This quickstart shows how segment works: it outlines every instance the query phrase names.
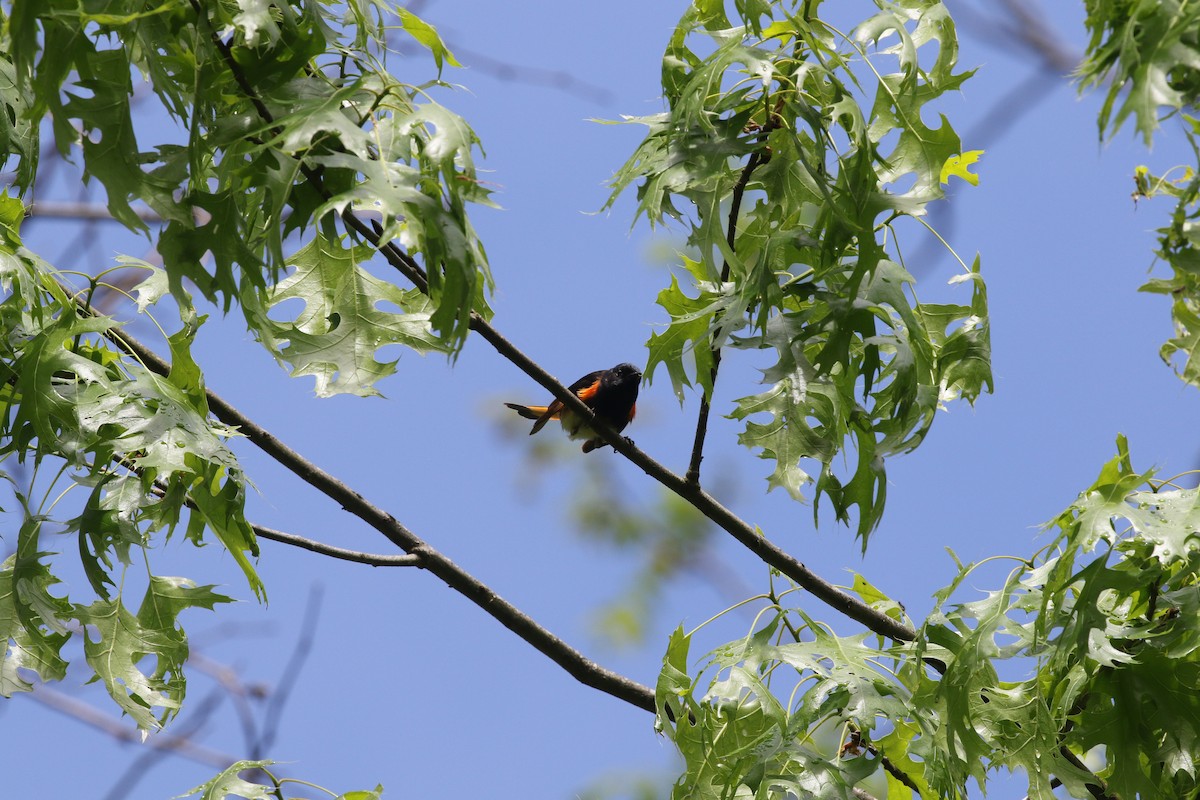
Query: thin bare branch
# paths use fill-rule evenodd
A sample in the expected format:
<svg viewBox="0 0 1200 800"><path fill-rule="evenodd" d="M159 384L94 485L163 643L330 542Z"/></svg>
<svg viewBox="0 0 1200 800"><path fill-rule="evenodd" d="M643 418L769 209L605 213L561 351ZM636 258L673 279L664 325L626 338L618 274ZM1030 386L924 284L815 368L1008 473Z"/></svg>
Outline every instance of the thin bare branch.
<svg viewBox="0 0 1200 800"><path fill-rule="evenodd" d="M252 523L251 527L258 537L305 549L323 555L343 560L380 567L415 567L421 565L421 558L417 555L384 555L351 550L330 545L300 536Z"/></svg>
<svg viewBox="0 0 1200 800"><path fill-rule="evenodd" d="M189 653L188 665L209 677L222 687L230 698L241 729L245 747L247 751L252 747L259 737L254 710L249 701L260 693L255 685L248 686L234 668L216 661L199 652Z"/></svg>
<svg viewBox="0 0 1200 800"><path fill-rule="evenodd" d="M168 747L157 747L142 753L130 763L105 796L103 800L118 800L129 796L138 783L155 764L172 754L178 752L178 748ZM191 743L191 740L208 721L220 704L221 695L215 691L208 695L192 710L181 724L173 727L173 736L181 742Z"/></svg>
<svg viewBox="0 0 1200 800"><path fill-rule="evenodd" d="M322 605L323 591L319 585L314 585L310 591L301 625L300 633L278 684L268 698L260 737L251 750L251 759L259 759L268 757L277 735L282 714L287 702L311 651L315 640L315 632Z"/></svg>
<svg viewBox="0 0 1200 800"><path fill-rule="evenodd" d="M375 566L396 567L411 567L420 566L420 557L415 555L384 555L351 550L327 544L305 537L256 524L250 522L250 527L259 537L308 550L323 555L343 560ZM113 455L113 461L123 467L142 476L145 470L131 460L120 455ZM170 489L162 480L155 479L152 485L152 491L160 497L165 497ZM80 304L79 307L84 314L93 314L92 310ZM188 498L187 503L189 508L195 510L194 504ZM120 345L120 338L110 339Z"/></svg>
<svg viewBox="0 0 1200 800"><path fill-rule="evenodd" d="M141 734L88 704L42 684L26 696L32 700L99 730L117 741L142 744ZM238 759L230 755L198 744L185 737L163 732L150 736L145 742L145 746L171 751L189 760L222 770Z"/></svg>
<svg viewBox="0 0 1200 800"><path fill-rule="evenodd" d="M117 222L104 204L91 202L51 201L37 200L29 206L28 213L31 218L62 218ZM132 211L144 222L163 222L161 215L149 208L142 206L135 206Z"/></svg>
<svg viewBox="0 0 1200 800"><path fill-rule="evenodd" d="M722 349L714 334L714 339L710 344L712 359L708 394L702 392L692 452L685 478L689 483L698 485L703 451L711 405L711 393L715 391L716 381L722 357ZM753 173L762 161L761 153L757 151L751 155L741 173L732 193L731 205L728 217L726 241L730 251L735 251L736 227L744 194ZM721 285L729 281L731 266L729 260L725 258L721 274ZM773 126L773 115L764 129L763 136L767 134Z"/></svg>

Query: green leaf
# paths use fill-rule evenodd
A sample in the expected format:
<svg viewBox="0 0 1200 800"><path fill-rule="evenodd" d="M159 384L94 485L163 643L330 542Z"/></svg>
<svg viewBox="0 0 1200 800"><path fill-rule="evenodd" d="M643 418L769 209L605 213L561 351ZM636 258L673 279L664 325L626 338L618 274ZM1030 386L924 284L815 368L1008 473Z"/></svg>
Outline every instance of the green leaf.
<svg viewBox="0 0 1200 800"><path fill-rule="evenodd" d="M28 86L19 81L12 61L7 54L0 54L0 107L0 148L0 165L14 175L13 184L21 195L32 189L37 170L40 153L40 134L38 126L33 124L34 116L30 110L33 98ZM9 165L15 160L15 168Z"/></svg>
<svg viewBox="0 0 1200 800"><path fill-rule="evenodd" d="M0 565L0 642L4 647L3 659L0 663L0 696L9 697L14 693L29 691L33 688L20 671L26 670L43 681L60 680L65 677L67 665L60 651L71 635L65 624L72 616L70 603L49 593L50 588L60 583L43 561L51 554L37 550L43 519L30 514L23 497L17 495L26 513L17 537L17 550Z"/></svg>
<svg viewBox="0 0 1200 800"><path fill-rule="evenodd" d="M939 179L940 183L947 184L951 176L957 176L973 186L979 186L979 176L970 172L969 167L977 162L984 151L980 150L973 150L958 155L952 156L944 162Z"/></svg>
<svg viewBox="0 0 1200 800"><path fill-rule="evenodd" d="M1078 70L1081 89L1103 85L1108 87L1098 120L1101 137L1114 134L1132 113L1136 119L1136 128L1149 148L1161 116L1167 116L1168 112L1194 106L1200 95L1200 45L1193 34L1200 23L1200 8L1179 0L1116 2L1112 0L1086 0L1086 24L1090 34L1086 57Z"/></svg>
<svg viewBox="0 0 1200 800"><path fill-rule="evenodd" d="M816 496L830 499L837 519L848 523L854 509L863 543L881 520L886 492L885 459L920 445L942 403L961 395L972 401L991 383L986 295L976 264L970 305L924 308L912 296L915 280L900 264L895 217L924 215L928 203L942 196L941 179L951 174L972 177L966 167L979 153L962 154L958 137L944 116L936 129L924 123L937 99L960 88L972 73L957 71L957 32L944 6L935 0L886 5L846 37L817 17L815 4L799 15L772 1L738 3L740 23L730 24L724 3L693 3L670 38L662 63L666 113L625 120L647 126L647 136L613 178L609 207L619 192L636 184L639 210L654 225L671 218L685 223L690 249L681 261L694 286L686 294L675 274L658 299L671 318L666 330L651 335L647 374L665 363L677 396L697 381L708 396L714 348L774 349L777 361L764 372L768 391L740 400L732 416L748 423L739 440L775 462L767 488L784 487L795 499L803 499L802 485L817 475ZM857 450L849 476L832 466L851 446ZM869 116L858 102L865 95L874 97Z"/></svg>
<svg viewBox="0 0 1200 800"><path fill-rule="evenodd" d="M410 35L419 43L431 51L438 69L439 77L443 66L444 61L457 68L461 65L447 47L434 27L406 9L398 6L395 10L399 17L403 28Z"/></svg>
<svg viewBox="0 0 1200 800"><path fill-rule="evenodd" d="M877 758L846 756L824 731L857 730L859 742L870 746L875 728L909 719L912 712L903 688L876 665L896 654L866 644L865 636L837 637L799 611L796 625L784 618L791 612L767 613L761 626L748 636L715 649L700 667L700 673L713 675L704 696L698 702L692 695L698 679L681 672L686 666L688 637L677 631L671 641L657 689L660 706L669 699L682 698L681 703L671 705L674 721L660 712L659 723L684 756L686 771L674 788L673 797L747 797L784 795L852 798L859 783L882 769ZM928 748L921 743L934 732L926 721L912 721L921 731L914 749L924 758ZM786 706L776 695L788 697Z"/></svg>
<svg viewBox="0 0 1200 800"><path fill-rule="evenodd" d="M759 413L771 415L766 423L748 421L745 432L738 436L739 443L752 448L761 448L760 458L775 460L775 471L767 478L770 488L782 487L795 499L803 499L802 486L811 480L810 474L798 466L804 458L831 459L834 452L827 438L809 423L809 417L824 421L836 419L838 410L836 401L825 386L812 386L798 373L779 382L768 392L738 400L736 409L730 416L735 419L747 419Z"/></svg>
<svg viewBox="0 0 1200 800"><path fill-rule="evenodd" d="M239 777L240 772L255 770L262 770L277 763L270 760L243 760L234 763L209 780L172 799L177 800L199 794L201 800L224 800L231 797L246 800L279 800L275 786L248 782Z"/></svg>
<svg viewBox="0 0 1200 800"><path fill-rule="evenodd" d="M657 302L672 318L664 332L653 332L647 343L649 353L645 374L647 382L651 381L656 367L660 364L666 365L677 399L683 403L683 390L685 386L699 385L707 397L711 393L713 360L710 340L716 315L731 302L731 298L703 288L696 298L687 297L673 275L670 287L659 292Z"/></svg>
<svg viewBox="0 0 1200 800"><path fill-rule="evenodd" d="M315 375L317 396L347 393L363 396L378 395L375 383L395 371L395 361L381 362L375 357L380 348L397 343L420 353L449 351L431 329L432 308L428 298L416 290L406 291L372 276L360 263L374 255L374 249L364 246L346 248L342 241L319 235L288 261L294 272L270 290L257 325L264 342L278 360L291 364L293 376ZM274 309L285 309L295 299L305 304L290 322L281 322L266 315Z"/></svg>
<svg viewBox="0 0 1200 800"><path fill-rule="evenodd" d="M197 587L186 579L151 576L149 588L136 617L119 598L97 600L88 607L76 607L75 616L86 628L84 639L85 657L118 705L145 731L157 730L178 712L185 692L183 666L187 659L188 649L183 630L175 624L179 612L188 607L212 608L216 603L231 602L230 598L211 592L211 587ZM139 664L147 657L154 657L155 667L152 673L143 672ZM157 717L154 709L162 709Z"/></svg>

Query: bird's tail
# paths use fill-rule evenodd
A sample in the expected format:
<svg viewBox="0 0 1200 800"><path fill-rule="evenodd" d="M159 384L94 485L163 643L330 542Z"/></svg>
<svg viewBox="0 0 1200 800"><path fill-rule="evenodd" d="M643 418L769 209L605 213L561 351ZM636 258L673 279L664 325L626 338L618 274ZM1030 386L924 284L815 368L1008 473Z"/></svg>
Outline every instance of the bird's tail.
<svg viewBox="0 0 1200 800"><path fill-rule="evenodd" d="M546 411L548 407L535 407L525 406L513 403L506 403L504 404L509 408L514 410L522 417L535 420L540 418Z"/></svg>

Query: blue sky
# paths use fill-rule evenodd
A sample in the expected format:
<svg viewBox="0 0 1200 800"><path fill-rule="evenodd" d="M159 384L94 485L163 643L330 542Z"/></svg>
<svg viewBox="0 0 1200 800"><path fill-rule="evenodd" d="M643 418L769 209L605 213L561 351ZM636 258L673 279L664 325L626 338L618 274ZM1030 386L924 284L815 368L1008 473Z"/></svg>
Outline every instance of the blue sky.
<svg viewBox="0 0 1200 800"><path fill-rule="evenodd" d="M857 570L922 619L935 591L955 576L946 546L966 562L1000 554L1029 555L1040 546L1039 527L1090 484L1122 432L1129 436L1135 466L1159 465L1166 475L1192 468L1199 448L1189 435L1197 398L1159 360L1156 349L1171 332L1166 300L1136 291L1149 275L1154 228L1166 222L1167 202L1131 203L1133 168L1145 162L1157 173L1187 159L1181 144L1165 137L1150 155L1129 130L1102 147L1095 126L1098 96L1079 98L1065 79L1034 99L1004 136L978 144L967 136L1003 95L1035 72L1027 57L987 45L984 26L964 29L960 64L980 71L943 109L963 137L964 149L985 149L978 187L954 186L948 238L964 258L980 252L991 301L995 394L941 413L922 447L889 463L888 510L867 554L828 513L814 530L811 509L765 489L770 465L736 444L737 424L719 416L712 425L706 470L726 480L726 504L822 575L843 583ZM197 652L236 669L243 681L274 685L284 672L315 586L323 597L311 652L283 712L271 756L288 764L284 772L341 791L384 784L386 797L575 798L595 783L638 773L669 783L676 768L672 745L654 733L650 715L584 687L426 572L348 565L265 541L259 565L271 603L256 605L231 559L214 546L197 551L179 538L155 554L161 569L223 586L240 604L185 619ZM681 241L681 232L632 227L632 196L601 215L607 180L635 147L642 130L590 121L658 112L658 62L684 3L495 3L467 0L420 5L466 65L444 76L463 88L436 96L475 126L502 211L481 209L474 218L496 274L495 326L564 382L622 361L645 364L645 340L666 318L653 299L670 278L662 258ZM544 393L481 341L471 340L457 362L405 355L379 398L313 398L310 379L290 380L250 338L239 316L215 314L201 331L196 350L210 387L296 449L351 485L537 620L605 665L652 686L670 630L694 626L741 598L694 572L675 582L654 610L645 646L615 650L595 635L594 610L626 589L639 557L579 537L567 513L586 458L571 446L549 461L530 458L530 439L505 433L503 400L538 401ZM0 704L0 757L8 797L103 797L141 752L21 696ZM252 521L350 548L389 552L384 540L241 441L237 450L257 490L250 501ZM690 395L681 410L664 375L642 391L638 419L628 432L641 447L678 472L686 468L697 402ZM59 266L101 267L119 251L143 256L144 245L101 228L87 249L65 255L56 227L35 222L28 243ZM211 768L169 758L147 768L129 797L171 797L207 778ZM726 415L735 398L758 392L755 360L736 354L723 367L714 409ZM767 569L720 535L709 556L732 581L764 587ZM228 697L197 740L224 753L246 755L237 719ZM905 251L930 255L918 272L921 299L945 298L954 267L915 237ZM1046 2L1041 17L1077 52L1084 46L1081 5ZM605 460L622 492L648 500L658 492L638 470L606 449L585 457ZM117 719L101 690L72 673L60 689ZM745 632L748 620L734 618L694 652ZM984 570L968 581L967 593L996 586L1004 573ZM804 610L848 633L854 628L813 601ZM189 700L199 706L214 682L196 675ZM396 64L423 79L430 70L419 56Z"/></svg>

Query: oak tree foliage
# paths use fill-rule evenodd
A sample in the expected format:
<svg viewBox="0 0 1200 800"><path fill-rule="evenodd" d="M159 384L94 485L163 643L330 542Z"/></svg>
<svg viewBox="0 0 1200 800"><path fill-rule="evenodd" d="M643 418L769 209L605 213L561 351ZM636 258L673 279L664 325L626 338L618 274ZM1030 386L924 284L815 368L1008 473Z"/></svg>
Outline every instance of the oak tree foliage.
<svg viewBox="0 0 1200 800"><path fill-rule="evenodd" d="M231 599L185 578L150 574L144 597L127 596L122 572L153 539L176 535L225 547L258 597L268 592L255 570L259 547L243 506L249 479L228 444L240 432L214 419L191 343L205 321L192 296L242 314L255 339L294 376L314 376L317 394L373 395L397 370L375 355L386 345L453 356L488 323L492 275L470 209L492 202L475 169L482 145L467 122L437 102L446 82L405 83L391 71L389 36L397 29L427 49L438 73L459 63L430 24L381 0L259 2L199 0L14 0L0 5L0 155L12 186L0 203L0 458L32 469L40 496L17 490L24 524L4 537L13 553L0 566L0 694L8 696L65 675L64 645L73 638L118 708L148 733L169 724L185 701L188 642L180 619L191 608L218 612ZM646 136L612 178L612 193L636 192L638 217L683 231L687 249L656 301L666 322L647 341L646 379L667 377L678 396L711 399L721 358L766 352L770 365L727 413L742 424L738 441L769 464L767 483L851 526L865 549L885 510L887 459L918 447L944 406L991 391L988 297L980 258L958 258L954 303L925 303L905 254L932 232L924 216L950 180L976 184L978 152L960 138L938 102L949 92L971 92L952 17L939 0L875 0L852 27L836 27L816 0L693 0L668 38L662 62L663 112L622 121L644 127ZM1048 527L1053 539L1037 553L1017 557L1005 583L974 602L954 598L978 565L960 564L928 618L917 621L860 575L849 600L896 624L840 636L821 616L831 611L774 571L755 602L761 610L747 635L696 659L692 631L671 635L655 690L656 724L684 757L675 797L963 797L999 772L1024 775L1030 797L1173 797L1195 795L1200 728L1200 558L1197 495L1134 466L1128 442L1118 437L1115 457ZM1090 46L1079 80L1108 92L1098 122L1105 137L1130 120L1148 143L1164 122L1200 137L1200 10L1184 0L1088 0ZM129 344L121 323L90 304L111 273L81 275L48 263L22 243L21 226L38 172L42 135L104 189L111 217L151 239L162 265L124 258L115 269L142 273L124 308L162 326L170 370L152 369ZM1187 382L1200 386L1200 295L1197 222L1200 170L1190 165L1164 177L1138 171L1139 193L1178 198L1157 254L1172 271L1144 288L1170 296L1177 334L1162 351ZM270 762L239 762L195 790L206 797L282 797L281 783L256 785L239 774ZM175 136L154 142L129 105L136 88L152 91ZM55 570L76 557L88 584L65 595ZM78 516L58 516L54 498L69 485L87 497ZM46 529L79 544L70 554L43 550ZM1004 680L1012 663L1030 665L1026 680ZM391 281L366 268L370 262L395 266ZM163 220L148 226L141 207Z"/></svg>

